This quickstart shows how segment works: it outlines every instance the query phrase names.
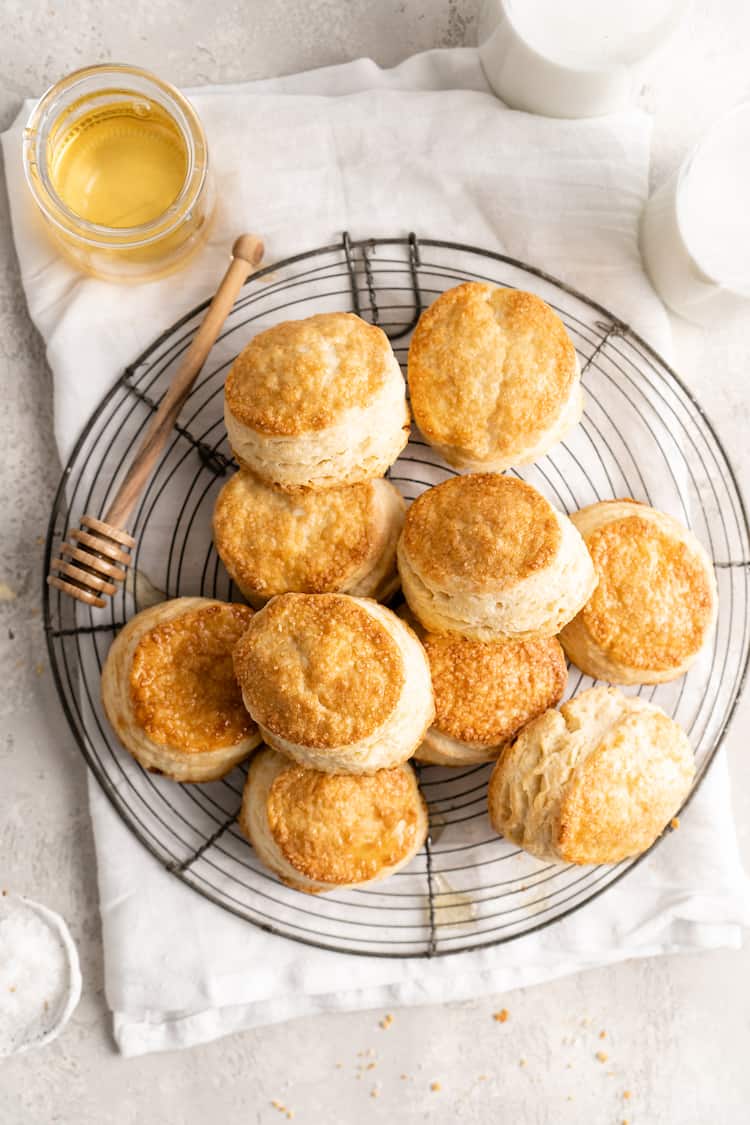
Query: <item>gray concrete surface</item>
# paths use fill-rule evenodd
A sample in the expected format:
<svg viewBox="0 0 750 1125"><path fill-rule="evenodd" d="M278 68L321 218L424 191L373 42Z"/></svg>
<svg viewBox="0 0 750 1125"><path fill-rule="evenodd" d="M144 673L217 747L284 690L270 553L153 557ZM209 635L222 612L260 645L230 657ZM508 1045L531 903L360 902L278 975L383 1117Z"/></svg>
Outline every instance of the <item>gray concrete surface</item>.
<svg viewBox="0 0 750 1125"><path fill-rule="evenodd" d="M86 806L83 764L69 738L51 685L40 624L41 541L58 472L51 431L51 380L19 286L4 193L0 192L0 476L0 683L0 885L35 896L66 915L81 949L84 997L68 1030L55 1045L0 1064L1 1125L198 1125L208 1121L273 1123L287 1118L270 1103L275 1098L295 1111L295 1121L337 1125L380 1121L461 1123L688 1125L744 1125L750 1102L750 951L638 961L466 1005L396 1012L392 1027L381 1031L378 1012L320 1017L235 1036L188 1052L124 1061L114 1051L104 996L92 841ZM184 0L137 0L126 7L111 0L4 0L0 10L0 128L11 122L20 101L82 63L110 59L136 61L183 85L272 75L368 55L387 66L423 48L473 41L476 0ZM716 113L750 92L747 64L750 10L741 0L696 0L684 28L653 68L639 99L654 115L654 177L661 180ZM741 322L707 333L676 322L677 364L707 408L728 447L746 491L749 484L747 334ZM744 701L728 741L737 819L747 862L750 858L750 762L746 750L750 703ZM503 1005L511 1014L503 1025L491 1017ZM594 1058L600 1048L610 1056L604 1064Z"/></svg>

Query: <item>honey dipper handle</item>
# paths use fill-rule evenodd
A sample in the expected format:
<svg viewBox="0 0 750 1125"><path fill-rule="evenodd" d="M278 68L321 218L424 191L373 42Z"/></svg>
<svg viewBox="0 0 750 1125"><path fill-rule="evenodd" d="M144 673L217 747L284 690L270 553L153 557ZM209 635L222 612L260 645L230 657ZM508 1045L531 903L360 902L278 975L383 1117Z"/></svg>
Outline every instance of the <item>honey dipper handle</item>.
<svg viewBox="0 0 750 1125"><path fill-rule="evenodd" d="M114 527L123 528L129 517L147 480L156 464L169 437L181 408L208 356L243 284L263 259L264 248L262 239L246 233L237 239L232 250L232 260L207 310L204 318L178 368L168 389L151 421L130 467L103 519Z"/></svg>

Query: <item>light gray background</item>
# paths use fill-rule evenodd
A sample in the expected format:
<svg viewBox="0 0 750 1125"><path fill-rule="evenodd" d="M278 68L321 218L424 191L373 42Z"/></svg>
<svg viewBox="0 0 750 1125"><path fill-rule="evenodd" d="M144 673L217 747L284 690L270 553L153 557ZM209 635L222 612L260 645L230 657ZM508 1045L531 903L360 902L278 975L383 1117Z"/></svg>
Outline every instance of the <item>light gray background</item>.
<svg viewBox="0 0 750 1125"><path fill-rule="evenodd" d="M0 885L39 899L65 915L79 944L84 977L83 1000L62 1038L48 1048L0 1064L1 1125L145 1125L287 1121L271 1099L295 1109L295 1121L334 1125L377 1121L463 1123L687 1125L740 1125L750 1118L750 950L639 961L464 1005L398 1011L389 1030L378 1028L379 1012L313 1018L234 1036L191 1051L124 1061L114 1051L105 1001L92 839L87 812L83 763L69 736L49 677L40 618L41 542L59 470L51 431L51 381L39 340L27 317L12 246L5 195L0 189L0 480L0 684ZM474 43L477 0L134 0L126 6L117 0L4 0L0 9L0 129L11 123L20 102L81 64L113 59L143 64L179 85L234 81L306 69L368 55L386 67L421 49ZM696 0L678 35L652 66L639 100L655 117L653 179L659 184L717 113L750 94L750 7L741 0ZM745 320L707 332L674 321L677 364L719 429L747 492L750 481L747 376L750 355ZM728 740L736 814L746 862L750 862L750 761L746 747L750 702L744 701ZM511 1013L504 1025L491 1017L502 1006Z"/></svg>

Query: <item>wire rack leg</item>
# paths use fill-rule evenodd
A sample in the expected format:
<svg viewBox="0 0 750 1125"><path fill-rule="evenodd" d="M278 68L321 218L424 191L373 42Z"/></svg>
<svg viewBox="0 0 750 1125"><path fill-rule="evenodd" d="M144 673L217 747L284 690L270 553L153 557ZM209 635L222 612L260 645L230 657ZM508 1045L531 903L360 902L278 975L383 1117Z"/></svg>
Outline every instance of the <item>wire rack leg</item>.
<svg viewBox="0 0 750 1125"><path fill-rule="evenodd" d="M595 321L596 326L603 334L592 353L586 360L581 370L581 374L585 373L595 360L612 336L625 336L629 330L627 325L619 321L613 321L609 323L601 321Z"/></svg>
<svg viewBox="0 0 750 1125"><path fill-rule="evenodd" d="M360 249L369 302L368 316L373 324L379 325L380 315L377 302L377 291L379 286L375 278L371 259L376 247L376 239L353 243L348 232L343 233L342 244L349 280L352 310L357 315L363 315L357 280L356 250ZM391 341L399 340L409 335L417 324L423 308L418 271L421 264L420 246L416 234L411 231L406 242L408 257L408 269L413 291L413 312L408 324L386 332Z"/></svg>
<svg viewBox="0 0 750 1125"><path fill-rule="evenodd" d="M429 930L426 953L428 957L434 956L437 950L435 895L433 872L431 821L428 826L428 833L424 844L426 867L428 906L428 922ZM422 781L423 767L416 763L418 781ZM429 805L428 807L428 819L429 817Z"/></svg>
<svg viewBox="0 0 750 1125"><path fill-rule="evenodd" d="M433 877L432 854L432 841L429 831L425 843L426 869L427 879L429 932L427 953L428 957L434 956L437 950L436 920L435 913L435 897Z"/></svg>
<svg viewBox="0 0 750 1125"><path fill-rule="evenodd" d="M216 449L199 439L178 423L174 423L174 429L177 434L192 445L197 451L204 465L217 475L226 475L227 469L236 467L234 462L225 456ZM158 403L132 383L127 373L121 380L121 384L140 401L142 402L153 412L158 411Z"/></svg>
<svg viewBox="0 0 750 1125"><path fill-rule="evenodd" d="M193 854L183 861L175 862L166 865L168 871L175 873L183 873L212 846L225 831L236 821L239 810L223 822L219 827Z"/></svg>
<svg viewBox="0 0 750 1125"><path fill-rule="evenodd" d="M376 290L370 257L370 252L373 247L373 243L368 244L364 244L362 248L362 257L364 268L366 282L370 304L370 315L373 324L379 325L379 312L377 304Z"/></svg>
<svg viewBox="0 0 750 1125"><path fill-rule="evenodd" d="M350 238L349 233L345 231L342 237L342 244L349 277L350 290L352 303L352 311L357 315L361 315L361 309L357 285L353 245Z"/></svg>

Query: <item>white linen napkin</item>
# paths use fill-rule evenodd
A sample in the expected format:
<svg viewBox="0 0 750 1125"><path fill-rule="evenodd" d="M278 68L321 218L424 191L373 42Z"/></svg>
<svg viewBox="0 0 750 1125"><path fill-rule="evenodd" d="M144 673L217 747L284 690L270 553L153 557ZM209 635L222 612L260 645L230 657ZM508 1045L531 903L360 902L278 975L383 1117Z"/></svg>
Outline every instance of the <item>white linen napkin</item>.
<svg viewBox="0 0 750 1125"><path fill-rule="evenodd" d="M416 232L496 249L536 265L595 296L667 356L670 345L667 317L642 272L637 247L637 223L648 189L650 122L640 111L584 121L548 120L508 110L490 94L474 49L430 52L384 72L368 59L300 76L190 92L207 132L221 205L209 243L183 274L140 286L124 287L80 276L55 254L30 203L21 172L20 139L28 105L2 139L13 227L29 309L47 345L55 382L55 436L65 460L87 416L123 368L163 329L212 291L225 266L228 245L240 230L259 230L267 244L267 261L337 240L346 228L354 238ZM193 1044L237 1030L320 1011L454 1000L547 980L574 971L635 956L740 945L742 924L750 924L750 896L739 860L730 807L726 764L721 754L684 818L686 831L673 834L631 874L595 902L555 926L497 948L429 961L380 959L325 952L270 935L220 910L166 873L129 833L91 778L90 803L96 842L108 996L119 1048L127 1055Z"/></svg>

